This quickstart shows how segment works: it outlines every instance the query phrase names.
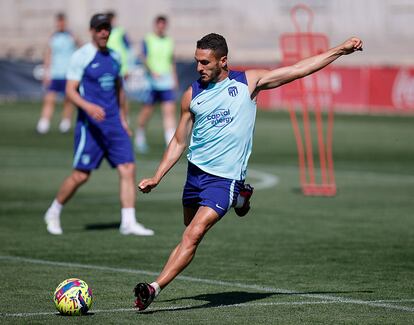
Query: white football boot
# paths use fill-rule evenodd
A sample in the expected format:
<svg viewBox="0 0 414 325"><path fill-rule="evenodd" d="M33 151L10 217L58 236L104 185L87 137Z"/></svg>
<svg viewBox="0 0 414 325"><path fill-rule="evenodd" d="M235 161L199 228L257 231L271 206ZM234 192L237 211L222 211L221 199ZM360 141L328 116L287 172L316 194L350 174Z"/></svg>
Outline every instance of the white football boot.
<svg viewBox="0 0 414 325"><path fill-rule="evenodd" d="M70 130L71 126L71 121L72 120L64 118L66 119L62 119L59 125L59 131L62 133L66 133Z"/></svg>
<svg viewBox="0 0 414 325"><path fill-rule="evenodd" d="M61 235L63 232L60 223L60 215L54 211L51 211L51 209L48 209L46 213L44 218L45 222L47 225L47 230L50 234L55 235Z"/></svg>
<svg viewBox="0 0 414 325"><path fill-rule="evenodd" d="M150 229L146 228L141 224L137 222L133 223L125 224L121 224L120 229L119 229L121 234L126 235L149 236L150 236L154 235L154 231Z"/></svg>
<svg viewBox="0 0 414 325"><path fill-rule="evenodd" d="M37 124L36 129L39 134L44 134L48 133L48 132L50 128L50 121L48 119L44 118L40 118Z"/></svg>

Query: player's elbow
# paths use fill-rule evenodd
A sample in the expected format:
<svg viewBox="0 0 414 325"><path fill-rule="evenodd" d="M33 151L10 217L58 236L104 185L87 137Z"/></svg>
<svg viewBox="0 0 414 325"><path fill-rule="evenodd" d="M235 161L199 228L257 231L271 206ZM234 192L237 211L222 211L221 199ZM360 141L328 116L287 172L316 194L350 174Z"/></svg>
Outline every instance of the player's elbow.
<svg viewBox="0 0 414 325"><path fill-rule="evenodd" d="M308 68L299 64L296 64L292 66L290 72L287 77L288 81L286 82L290 82L294 80L302 78L310 74L310 72Z"/></svg>
<svg viewBox="0 0 414 325"><path fill-rule="evenodd" d="M77 90L77 85L75 85L70 82L69 81L66 85L65 89L65 93L69 100L74 101L74 96L78 93Z"/></svg>

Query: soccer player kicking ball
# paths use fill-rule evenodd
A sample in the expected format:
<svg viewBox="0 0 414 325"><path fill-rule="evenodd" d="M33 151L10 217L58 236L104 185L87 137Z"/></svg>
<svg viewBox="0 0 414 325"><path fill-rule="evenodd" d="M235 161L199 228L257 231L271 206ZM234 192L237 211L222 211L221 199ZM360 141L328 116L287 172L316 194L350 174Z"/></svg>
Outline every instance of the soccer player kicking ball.
<svg viewBox="0 0 414 325"><path fill-rule="evenodd" d="M147 193L157 186L161 180L179 159L187 146L187 138L191 135L188 151L188 172L183 194L184 220L185 228L181 241L172 252L160 275L154 283L138 283L135 288L136 306L140 311L146 309L157 295L192 261L198 246L206 232L227 213L233 205L240 216L246 214L250 206L249 201L252 191L249 185L244 185L248 160L251 153L256 111L256 98L261 90L272 89L320 70L341 56L362 50L362 40L352 37L340 45L320 54L300 61L293 65L271 70L250 70L243 72L229 70L227 63L228 48L224 38L217 34L208 34L197 42L195 57L200 78L189 87L183 95L181 106L181 117L175 134L166 150L155 175L151 178L142 180L138 186L142 192Z"/></svg>

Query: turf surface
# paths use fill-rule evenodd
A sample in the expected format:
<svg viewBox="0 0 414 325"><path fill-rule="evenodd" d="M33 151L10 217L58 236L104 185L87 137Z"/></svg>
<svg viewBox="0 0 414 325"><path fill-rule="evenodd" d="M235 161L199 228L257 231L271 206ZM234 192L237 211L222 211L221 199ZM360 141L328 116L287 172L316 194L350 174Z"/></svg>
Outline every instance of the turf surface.
<svg viewBox="0 0 414 325"><path fill-rule="evenodd" d="M120 214L117 174L104 163L91 179L66 206L62 215L63 236L52 236L47 233L42 218L58 187L71 168L72 154L72 134L63 135L58 132L56 118L51 133L40 137L34 131L39 112L39 103L2 103L0 111L0 323L72 323L213 324L292 324L305 323L406 324L414 322L414 178L414 117L336 116L334 134L334 160L339 194L333 198L304 197L300 192L295 143L288 115L284 113L259 112L248 181L256 187L251 212L244 218L238 218L232 211L209 232L203 241L192 264L158 298L145 313L138 313L132 309L132 289L138 281L152 281L179 240L183 229L180 197L185 175L186 163L184 157L152 194L138 196L137 209L139 220L157 232L154 237L146 238L120 235L118 230ZM88 317L64 317L57 315L51 297L56 286L68 277L79 277L90 285L94 293L94 305ZM150 154L137 156L137 179L152 175L162 154L163 146L160 115L156 113L149 127ZM138 107L132 106L131 121L136 114Z"/></svg>

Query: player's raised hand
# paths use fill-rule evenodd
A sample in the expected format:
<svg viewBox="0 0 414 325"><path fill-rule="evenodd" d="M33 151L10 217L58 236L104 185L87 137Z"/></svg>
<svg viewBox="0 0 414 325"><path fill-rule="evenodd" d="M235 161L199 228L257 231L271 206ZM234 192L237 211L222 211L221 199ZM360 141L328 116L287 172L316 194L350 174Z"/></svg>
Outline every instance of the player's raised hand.
<svg viewBox="0 0 414 325"><path fill-rule="evenodd" d="M348 54L352 53L356 51L362 51L363 49L362 44L363 46L363 44L362 40L356 37L351 37L351 38L345 41L342 45L342 49L345 55Z"/></svg>
<svg viewBox="0 0 414 325"><path fill-rule="evenodd" d="M138 188L141 192L146 193L148 193L159 184L158 183L154 178L147 178L149 179L145 179L141 180L139 184L138 183Z"/></svg>
<svg viewBox="0 0 414 325"><path fill-rule="evenodd" d="M105 112L103 108L98 105L92 103L88 103L90 104L86 107L85 106L85 110L89 116L91 116L94 120L99 121L99 122L104 120L105 118Z"/></svg>

